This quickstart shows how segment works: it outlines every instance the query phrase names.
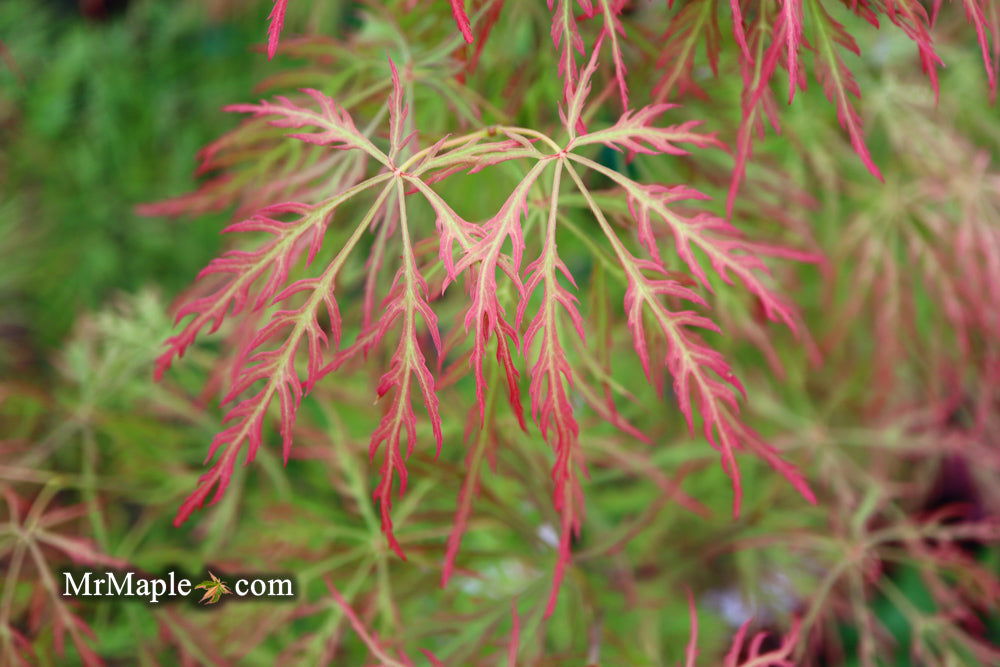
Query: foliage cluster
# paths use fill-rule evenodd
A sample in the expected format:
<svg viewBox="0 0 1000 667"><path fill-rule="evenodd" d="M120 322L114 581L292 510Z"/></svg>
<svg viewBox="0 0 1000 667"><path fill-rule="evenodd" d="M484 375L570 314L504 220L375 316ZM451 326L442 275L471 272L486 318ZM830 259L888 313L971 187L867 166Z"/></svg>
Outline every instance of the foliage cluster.
<svg viewBox="0 0 1000 667"><path fill-rule="evenodd" d="M81 316L49 373L2 383L2 411L0 652L4 662L51 663L72 650L86 664L140 654L144 662L462 664L986 665L1000 661L998 441L1000 427L1000 174L994 97L1000 48L1000 6L993 0L963 0L961 8L908 0L833 2L817 0L633 3L624 0L319 3L276 1L262 51L273 59L258 102L229 105L240 123L200 151L195 191L141 207L134 240L169 232L170 244L123 243L116 278L133 293ZM5 239L31 228L30 200L45 197L43 144L59 157L86 150L75 133L102 122L99 105L136 105L142 119L106 130L125 145L199 134L178 121L168 92L139 76L150 97L84 75L78 54L33 71L29 38L7 46L22 74L8 72L14 142ZM179 563L195 571L289 571L300 587L293 604L221 600L211 610L70 601L60 596L54 573L68 562L155 572ZM233 212L225 246L177 302L172 334L163 298L134 284L154 281L170 292L189 261L206 259L211 243L192 243L225 211ZM150 0L103 30L126 40L183 31L196 6L172 16ZM4 291L35 294L10 313L28 330L56 298L30 267L7 264ZM99 106L70 102L83 121L44 129L46 80ZM36 254L80 251L73 227L41 227ZM84 274L70 287L103 301L109 281ZM43 367L15 338L7 369ZM226 25L254 25L234 3L214 2ZM132 193L111 177L104 198L122 200ZM28 337L39 350L54 333L38 326ZM4 8L4 19L38 21L28 10ZM201 217L195 229L167 227L179 216ZM194 152L183 140L168 153L175 162ZM102 215L95 238L120 227ZM66 44L104 36L70 32Z"/></svg>

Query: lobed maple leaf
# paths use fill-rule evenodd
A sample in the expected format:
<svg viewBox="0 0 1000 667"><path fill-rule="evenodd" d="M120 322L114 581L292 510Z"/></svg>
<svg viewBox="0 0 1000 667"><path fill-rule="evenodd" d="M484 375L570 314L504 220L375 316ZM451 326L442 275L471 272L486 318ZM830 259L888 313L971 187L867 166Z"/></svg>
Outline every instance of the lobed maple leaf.
<svg viewBox="0 0 1000 667"><path fill-rule="evenodd" d="M205 592L199 602L203 604L214 604L218 603L223 595L233 594L226 584L209 570L210 579L203 581L194 587L196 589L205 589Z"/></svg>

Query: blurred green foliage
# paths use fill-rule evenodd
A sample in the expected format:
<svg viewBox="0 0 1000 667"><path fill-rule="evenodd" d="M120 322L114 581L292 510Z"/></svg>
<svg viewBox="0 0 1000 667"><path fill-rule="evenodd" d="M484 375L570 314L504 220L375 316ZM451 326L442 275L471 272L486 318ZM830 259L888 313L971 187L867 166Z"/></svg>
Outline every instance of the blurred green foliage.
<svg viewBox="0 0 1000 667"><path fill-rule="evenodd" d="M260 41L265 2L252 3L225 19L210 20L202 3L136 0L125 13L101 21L84 19L73 10L51 2L5 2L0 5L0 36L11 58L0 69L0 174L0 257L0 295L4 329L26 328L18 340L28 345L34 369L65 336L78 315L96 307L115 289L132 291L152 282L175 294L218 248L221 215L173 224L141 218L133 210L134 205L191 190L195 152L235 122L218 110L226 103L246 98L267 69L249 50Z"/></svg>

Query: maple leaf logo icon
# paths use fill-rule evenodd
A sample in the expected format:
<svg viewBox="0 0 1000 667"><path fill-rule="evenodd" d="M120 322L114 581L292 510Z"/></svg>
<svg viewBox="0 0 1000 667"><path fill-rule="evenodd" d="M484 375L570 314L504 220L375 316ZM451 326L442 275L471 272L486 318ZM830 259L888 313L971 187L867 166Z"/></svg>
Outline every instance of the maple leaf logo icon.
<svg viewBox="0 0 1000 667"><path fill-rule="evenodd" d="M232 592L229 588L226 583L222 581L209 570L210 580L206 580L198 584L194 589L205 589L205 593L199 602L206 604L214 604L218 602L224 594L231 594Z"/></svg>

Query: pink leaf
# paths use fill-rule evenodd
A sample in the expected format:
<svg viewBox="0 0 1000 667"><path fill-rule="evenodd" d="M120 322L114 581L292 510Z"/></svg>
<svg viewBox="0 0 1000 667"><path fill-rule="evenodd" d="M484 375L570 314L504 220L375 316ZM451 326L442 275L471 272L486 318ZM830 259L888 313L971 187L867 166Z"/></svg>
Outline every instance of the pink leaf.
<svg viewBox="0 0 1000 667"><path fill-rule="evenodd" d="M602 36L608 39L611 46L612 55L615 71L615 77L623 110L628 110L628 92L626 80L626 68L619 38L626 35L619 16L627 4L627 0L598 0L604 19L604 26L602 30ZM600 47L595 46L595 51Z"/></svg>
<svg viewBox="0 0 1000 667"><path fill-rule="evenodd" d="M748 619L739 629L733 638L731 647L724 658L724 667L746 667L757 666L784 667L795 667L796 662L793 661L793 654L798 643L801 626L801 619L794 619L791 627L777 648L761 653L761 647L766 636L766 632L757 633L750 642L749 646L745 646L745 639L753 619ZM740 661L740 656L746 648L745 660Z"/></svg>
<svg viewBox="0 0 1000 667"><path fill-rule="evenodd" d="M696 663L698 652L697 646L698 636L698 620L694 597L690 589L687 589L686 593L688 602L690 625L689 639L685 653L685 667L696 667Z"/></svg>
<svg viewBox="0 0 1000 667"><path fill-rule="evenodd" d="M573 279L557 252L556 237L558 200L563 164L557 163L553 179L545 241L540 256L527 267L528 281L518 309L517 320L520 325L531 294L541 287L542 300L537 313L527 327L524 345L526 357L537 344L535 360L530 367L530 392L533 417L546 441L553 449L555 460L552 471L554 506L561 516L560 540L552 589L546 611L546 617L553 612L564 571L570 559L571 536L579 533L582 513L582 497L577 472L583 463L578 441L579 429L568 390L573 386L573 372L559 336L559 313L565 314L579 337L584 338L583 323L576 306L576 298L558 282L560 273L573 285Z"/></svg>
<svg viewBox="0 0 1000 667"><path fill-rule="evenodd" d="M675 144L686 143L700 147L715 146L719 147L723 145L712 135L701 134L693 131L702 121L690 121L674 126L659 127L652 124L664 112L677 106L670 104L656 104L641 108L637 111L626 111L613 126L602 130L593 131L574 140L571 146L576 147L591 144L600 143L617 150L623 150L628 153L685 155L689 152Z"/></svg>
<svg viewBox="0 0 1000 667"><path fill-rule="evenodd" d="M269 17L268 42L267 47L268 59L272 59L276 52L280 36L284 23L288 0L275 0L272 10Z"/></svg>
<svg viewBox="0 0 1000 667"><path fill-rule="evenodd" d="M560 48L559 55L558 75L563 79L564 98L568 102L577 86L577 73L576 54L585 54L583 41L580 35L576 17L574 13L574 5L573 0L548 0L548 6L553 15L551 34L554 46ZM590 14L593 10L588 0L577 0L578 4L584 9L585 14Z"/></svg>
<svg viewBox="0 0 1000 667"><path fill-rule="evenodd" d="M822 85L827 98L836 105L838 118L842 127L847 131L852 145L866 167L878 180L883 180L881 173L872 159L864 139L861 118L851 101L851 97L860 98L860 91L851 71L846 67L837 49L837 44L856 54L859 50L852 37L845 31L844 27L820 8L820 14L816 22L818 56L816 60L816 75Z"/></svg>
<svg viewBox="0 0 1000 667"><path fill-rule="evenodd" d="M463 0L450 0L453 16L458 27L466 42L471 44L474 40L470 22L464 8L464 4Z"/></svg>
<svg viewBox="0 0 1000 667"><path fill-rule="evenodd" d="M491 336L497 339L497 357L507 373L511 406L520 411L519 394L516 389L516 376L508 340L517 348L519 344L519 336L515 328L507 320L505 311L498 299L496 273L501 269L521 292L520 266L524 249L524 240L521 235L521 219L527 210L527 194L547 163L539 162L532 168L507 199L499 211L479 232L480 237L460 259L455 268L455 273L459 274L468 269L473 270L473 277L469 282L470 303L465 316L465 328L474 332L471 362L476 377L477 401L482 417L484 411L485 383L483 368L486 345ZM503 252L503 246L509 238L511 245L510 255Z"/></svg>
<svg viewBox="0 0 1000 667"><path fill-rule="evenodd" d="M384 314L376 325L375 341L379 340L399 320L401 329L399 341L387 372L380 379L377 389L378 398L382 398L391 391L392 395L379 425L371 437L369 455L373 459L379 450L383 449L383 461L380 472L380 481L373 494L380 506L383 531L390 546L401 558L406 558L394 534L391 513L393 481L398 475L400 496L405 493L407 478L406 460L412 453L417 437L416 418L411 399L412 385L417 384L430 419L438 455L442 444L442 429L434 378L427 365L418 337L417 318L423 318L440 357L441 346L436 317L428 303L427 284L419 272L410 245L402 181L395 181L400 213L400 231L404 242L403 264L383 304ZM402 447L404 438L406 442L405 454Z"/></svg>
<svg viewBox="0 0 1000 667"><path fill-rule="evenodd" d="M967 20L974 26L982 55L990 89L991 95L995 98L997 91L997 71L1000 67L1000 10L989 0L963 0ZM991 38L993 42L992 54L990 47ZM987 20L987 12L990 16Z"/></svg>
<svg viewBox="0 0 1000 667"><path fill-rule="evenodd" d="M395 162L399 154L414 136L405 136L405 126L408 113L408 109L404 103L405 94L400 82L398 71L390 57L389 62L391 71L392 89L389 97L390 135L390 161Z"/></svg>
<svg viewBox="0 0 1000 667"><path fill-rule="evenodd" d="M332 99L315 89L302 89L304 93L310 97L319 107L319 112L300 105L283 96L276 96L273 102L262 100L257 104L238 104L225 107L226 111L251 114L258 117L275 116L267 122L274 127L300 129L298 128L317 127L318 131L289 134L294 138L309 143L343 149L357 149L363 151L386 166L390 166L390 161L367 137L358 130L349 114Z"/></svg>
<svg viewBox="0 0 1000 667"><path fill-rule="evenodd" d="M369 632L362 621L334 585L328 576L323 578L328 590L358 636L368 648L372 655L376 657L383 665L398 667L401 663L389 655L388 651L374 634ZM405 654L401 653L401 657L409 664L409 659Z"/></svg>
<svg viewBox="0 0 1000 667"><path fill-rule="evenodd" d="M799 84L800 76L799 72L798 51L802 42L802 0L782 0L781 11L776 27L776 32L781 31L784 35L786 51L786 60L789 73L789 89L788 102L792 102L796 88Z"/></svg>

